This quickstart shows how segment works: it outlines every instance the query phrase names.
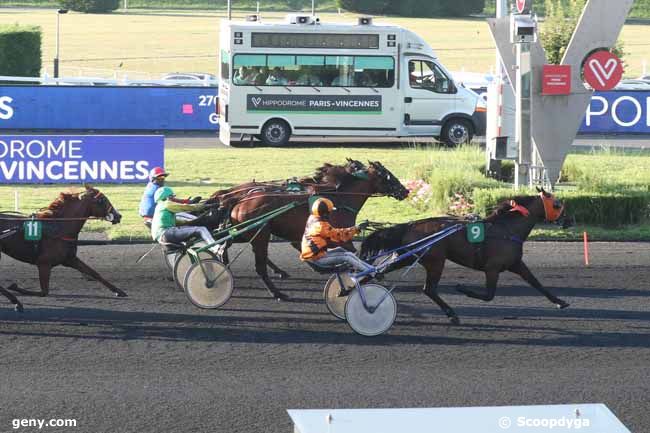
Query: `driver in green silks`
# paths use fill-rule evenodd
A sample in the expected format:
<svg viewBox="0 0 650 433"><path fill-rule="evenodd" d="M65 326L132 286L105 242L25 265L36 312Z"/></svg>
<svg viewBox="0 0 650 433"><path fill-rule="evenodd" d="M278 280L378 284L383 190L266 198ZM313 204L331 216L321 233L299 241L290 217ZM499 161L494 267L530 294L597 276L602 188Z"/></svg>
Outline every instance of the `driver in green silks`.
<svg viewBox="0 0 650 433"><path fill-rule="evenodd" d="M176 219L176 214L180 212L190 212L203 210L206 206L203 204L196 204L180 203L172 200L174 196L174 191L169 187L165 186L158 189L154 196L156 207L152 221L151 232L152 238L156 241L163 244L168 243L179 244L193 237L200 238L209 245L216 244L209 249L216 254L219 248L207 227L199 226L186 226L178 227L177 224L183 224L188 222Z"/></svg>

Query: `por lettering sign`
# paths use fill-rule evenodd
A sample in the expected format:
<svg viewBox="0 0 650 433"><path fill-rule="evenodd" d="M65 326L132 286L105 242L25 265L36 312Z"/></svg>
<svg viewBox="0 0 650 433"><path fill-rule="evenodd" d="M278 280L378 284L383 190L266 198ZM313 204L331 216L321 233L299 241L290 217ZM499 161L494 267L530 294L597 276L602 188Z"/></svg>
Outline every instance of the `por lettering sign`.
<svg viewBox="0 0 650 433"><path fill-rule="evenodd" d="M606 91L614 89L618 84L622 78L624 71L622 62L617 56L605 50L601 50L596 52L587 58L584 64L584 74L585 80L594 90L601 91Z"/></svg>

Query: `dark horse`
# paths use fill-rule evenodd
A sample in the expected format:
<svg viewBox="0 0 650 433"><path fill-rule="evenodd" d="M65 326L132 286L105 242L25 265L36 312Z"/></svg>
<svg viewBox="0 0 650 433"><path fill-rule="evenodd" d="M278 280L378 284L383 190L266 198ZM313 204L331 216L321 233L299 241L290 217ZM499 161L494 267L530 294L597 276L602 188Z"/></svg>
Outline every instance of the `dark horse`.
<svg viewBox="0 0 650 433"><path fill-rule="evenodd" d="M230 211L230 222L235 225L278 208L293 201L304 201L301 205L273 219L261 231L244 235L237 239L238 242L251 241L255 259L255 270L264 282L271 296L278 300L286 300L289 298L276 288L267 274L268 256L268 245L271 234L289 241L295 248L300 250L300 243L309 214L308 197L314 194L327 197L333 200L338 210L332 214L331 221L334 226L343 227L354 225L358 213L370 196L389 196L399 200L405 199L408 195L408 191L393 174L379 162L370 162L368 168L357 161L349 160L346 166L324 165L314 177L301 179L308 191L301 193L288 193L276 188L252 190L239 198Z"/></svg>
<svg viewBox="0 0 650 433"><path fill-rule="evenodd" d="M559 308L567 308L569 304L555 296L541 285L522 260L524 243L535 225L543 220L554 222L564 218L564 205L551 194L541 190L539 195L518 197L500 204L496 210L484 220L486 233L484 242L475 245L467 240L466 230L460 231L436 243L422 258L420 264L426 269L426 282L423 289L425 294L442 309L454 324L458 324L459 320L454 310L439 297L437 288L447 259L463 266L485 272L487 293L479 293L463 288L457 289L468 297L490 302L495 296L499 274L506 270L521 276L529 284L540 292ZM431 218L394 226L371 234L362 244L361 257L365 259L410 243L458 223L466 225L467 221L452 217ZM396 263L394 267L390 267L387 272L413 264L414 258Z"/></svg>
<svg viewBox="0 0 650 433"><path fill-rule="evenodd" d="M87 220L92 217L104 219L114 224L118 224L122 217L105 195L96 189L86 185L85 191L78 193L63 193L45 209L36 214L37 218L43 222L43 237L39 242L25 241L23 231L23 223L32 218L26 216L18 217L14 214L0 214L0 233L8 235L0 239L0 251L19 261L33 264L38 267L41 292L26 290L13 283L8 289L27 295L36 296L47 296L49 292L49 281L52 267L60 265L76 269L82 273L103 284L119 297L128 296L124 292L105 280L95 271L77 257L77 248L76 244L79 233ZM20 311L19 304L15 298L9 297ZM7 290L2 290L3 294L7 295Z"/></svg>
<svg viewBox="0 0 650 433"><path fill-rule="evenodd" d="M274 181L253 181L240 184L227 189L218 190L207 199L206 204L219 204L219 210L213 209L206 212L199 214L197 219L193 221L188 225L204 226L211 230L217 229L224 223L230 222L231 211L240 200L244 200L248 197L254 197L262 193L277 195L287 194L293 199L304 199L309 194L316 194L322 191L334 191L341 186L342 182L351 181L354 177L367 178L367 169L363 163L348 158L345 165L335 165L326 163L319 167L313 175L292 180ZM290 276L267 257L267 266L283 280ZM298 184L300 190L305 192L297 195L295 190L290 190L290 182L294 183L293 188ZM228 264L228 254L225 250L220 257L224 263Z"/></svg>

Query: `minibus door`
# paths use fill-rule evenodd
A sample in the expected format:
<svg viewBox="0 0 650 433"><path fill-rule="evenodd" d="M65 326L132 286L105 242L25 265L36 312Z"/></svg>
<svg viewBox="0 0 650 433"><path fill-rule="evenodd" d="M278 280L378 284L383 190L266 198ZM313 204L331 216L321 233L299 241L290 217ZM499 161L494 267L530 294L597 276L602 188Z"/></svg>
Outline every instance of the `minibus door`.
<svg viewBox="0 0 650 433"><path fill-rule="evenodd" d="M442 122L446 115L455 112L456 104L456 89L451 79L449 79L439 66L429 59L407 58L404 66L406 70L403 75L404 101L404 110L403 127L407 135L439 135L442 128Z"/></svg>

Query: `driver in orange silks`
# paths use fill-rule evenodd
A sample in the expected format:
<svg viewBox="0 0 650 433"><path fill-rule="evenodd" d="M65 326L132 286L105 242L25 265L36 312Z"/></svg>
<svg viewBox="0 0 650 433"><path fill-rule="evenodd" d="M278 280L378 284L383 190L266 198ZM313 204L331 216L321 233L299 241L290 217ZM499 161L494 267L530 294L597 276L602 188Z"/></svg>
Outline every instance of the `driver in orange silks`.
<svg viewBox="0 0 650 433"><path fill-rule="evenodd" d="M368 271L375 268L358 258L355 254L340 247L340 245L349 241L367 225L363 223L356 226L347 228L333 228L329 221L329 215L335 209L332 201L326 198L320 198L313 203L310 216L307 222L301 245L301 260L310 262L318 266L326 268L337 266L346 263L352 267L356 272ZM334 246L332 250L327 249Z"/></svg>

